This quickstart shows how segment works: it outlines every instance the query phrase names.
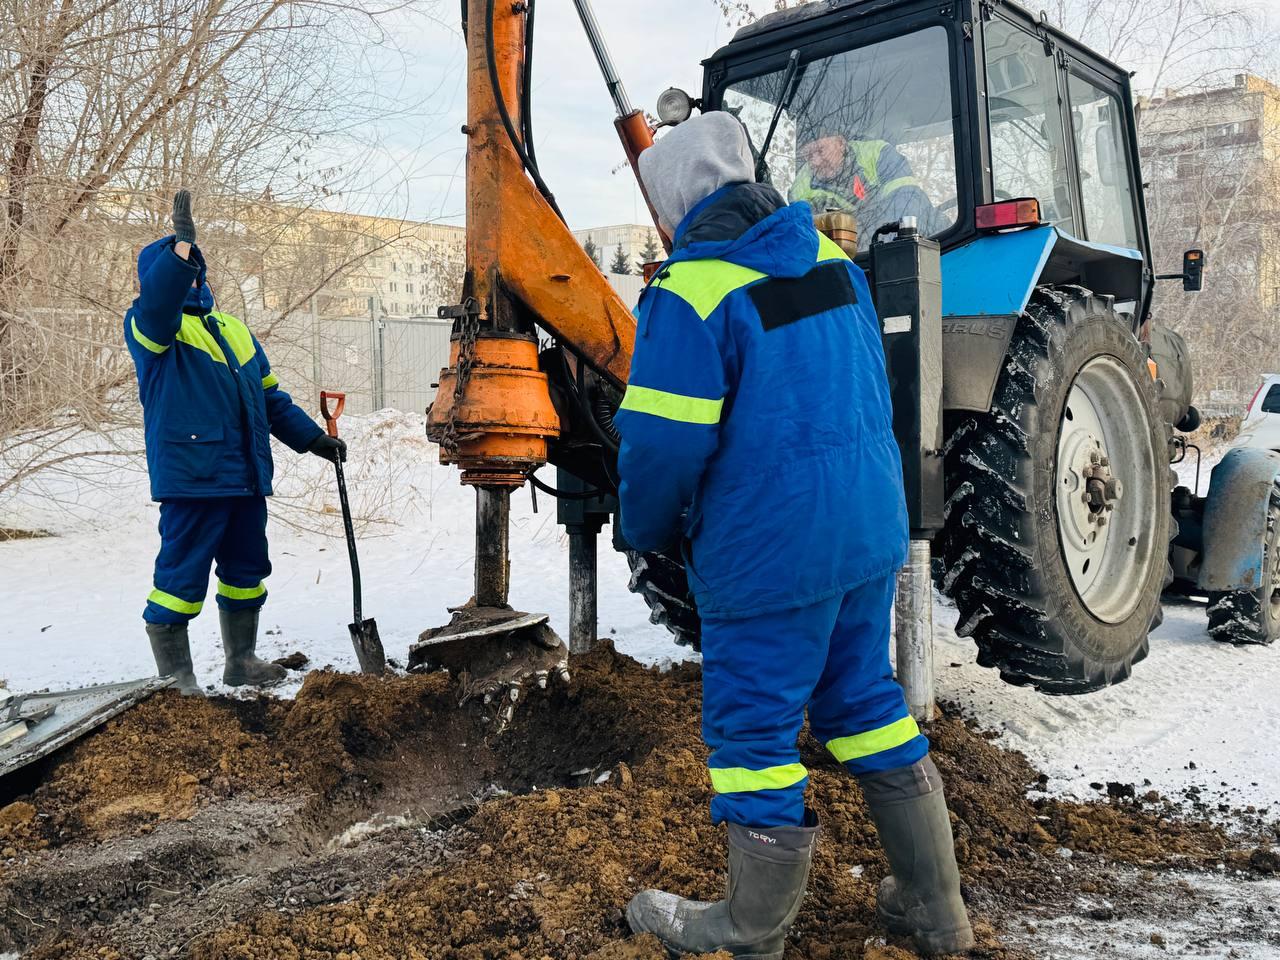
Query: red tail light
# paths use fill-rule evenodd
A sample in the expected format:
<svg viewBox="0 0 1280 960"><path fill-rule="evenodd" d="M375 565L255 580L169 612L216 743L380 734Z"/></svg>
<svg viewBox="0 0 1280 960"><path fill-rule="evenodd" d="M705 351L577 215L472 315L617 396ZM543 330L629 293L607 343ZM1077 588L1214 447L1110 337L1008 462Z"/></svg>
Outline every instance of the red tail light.
<svg viewBox="0 0 1280 960"><path fill-rule="evenodd" d="M978 230L998 230L1039 225L1041 221L1039 201L1034 198L1019 198L980 206L975 208L975 221Z"/></svg>

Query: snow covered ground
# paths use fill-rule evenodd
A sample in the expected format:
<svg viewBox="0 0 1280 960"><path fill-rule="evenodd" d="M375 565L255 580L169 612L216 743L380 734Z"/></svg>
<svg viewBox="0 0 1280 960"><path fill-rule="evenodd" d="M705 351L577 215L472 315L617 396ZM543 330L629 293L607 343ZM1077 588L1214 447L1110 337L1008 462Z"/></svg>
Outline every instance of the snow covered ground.
<svg viewBox="0 0 1280 960"><path fill-rule="evenodd" d="M976 665L973 644L954 635L955 610L941 601L936 608L939 697L956 702L1051 777L1047 789L1086 798L1099 796L1089 784L1124 781L1177 798L1196 785L1205 803L1280 809L1280 765L1269 734L1280 725L1280 649L1226 647L1208 639L1202 606L1172 606L1131 681L1085 698L1052 698L1008 685ZM39 481L0 505L0 526L49 529L58 537L0 543L0 675L15 690L65 687L148 675L154 669L140 620L155 551L157 507L148 500L145 475L136 469L91 470L86 466ZM470 596L473 537L472 491L459 485L457 471L440 466L417 416L387 412L342 421L353 453L348 472L356 512L370 518L359 530L366 616L376 617L388 654L400 659L421 630L447 621L446 607ZM274 565L261 648L270 658L301 650L315 666L355 667L346 626L351 618L349 575L331 466L278 449L278 490L270 532ZM555 519L554 501L542 496L536 515L524 490L513 498L512 603L520 609L550 613L554 627L568 633L567 541ZM627 591L628 566L604 541L600 550L600 630L624 652L650 663L689 654L671 643L665 629L650 624L644 602ZM208 610L194 622L192 634L197 673L205 684L219 680L222 659L211 595Z"/></svg>

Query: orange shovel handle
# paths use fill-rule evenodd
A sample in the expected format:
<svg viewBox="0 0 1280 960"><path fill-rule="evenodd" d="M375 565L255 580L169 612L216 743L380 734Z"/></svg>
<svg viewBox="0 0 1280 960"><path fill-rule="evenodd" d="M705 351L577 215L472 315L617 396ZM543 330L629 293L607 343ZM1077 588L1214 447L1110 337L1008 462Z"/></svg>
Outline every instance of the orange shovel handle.
<svg viewBox="0 0 1280 960"><path fill-rule="evenodd" d="M321 391L320 396L322 415L325 421L326 431L329 437L338 438L338 431L337 420L341 415L345 406L346 396L344 392ZM331 400L336 403L331 412L329 404Z"/></svg>

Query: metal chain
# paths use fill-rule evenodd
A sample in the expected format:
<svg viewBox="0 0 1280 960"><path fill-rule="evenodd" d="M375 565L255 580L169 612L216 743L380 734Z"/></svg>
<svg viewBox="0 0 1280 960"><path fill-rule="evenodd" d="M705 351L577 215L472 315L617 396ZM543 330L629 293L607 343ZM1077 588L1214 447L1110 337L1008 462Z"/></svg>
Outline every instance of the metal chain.
<svg viewBox="0 0 1280 960"><path fill-rule="evenodd" d="M449 417L440 435L440 445L445 452L451 456L456 455L458 448L457 419L459 407L463 399L475 360L477 339L480 326L479 305L473 300L469 299L461 308L459 348L452 404Z"/></svg>

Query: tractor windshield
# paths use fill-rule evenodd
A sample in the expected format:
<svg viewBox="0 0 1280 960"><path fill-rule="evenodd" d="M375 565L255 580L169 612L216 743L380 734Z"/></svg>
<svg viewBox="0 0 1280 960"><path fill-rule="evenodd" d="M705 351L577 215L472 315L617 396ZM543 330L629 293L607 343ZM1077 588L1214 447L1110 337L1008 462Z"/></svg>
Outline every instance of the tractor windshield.
<svg viewBox="0 0 1280 960"><path fill-rule="evenodd" d="M791 201L808 201L819 212L835 209L854 213L859 225L859 247L866 250L876 227L914 215L922 231L936 236L955 222L957 214L957 185L952 86L948 33L942 26L929 28L801 64L791 89L783 91L786 69L736 82L725 91L722 107L742 119L757 151L762 146L780 99L785 105L767 154L771 182Z"/></svg>

